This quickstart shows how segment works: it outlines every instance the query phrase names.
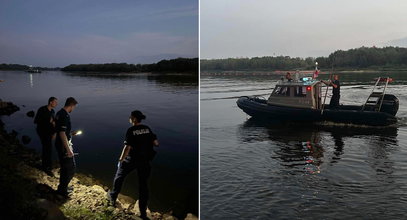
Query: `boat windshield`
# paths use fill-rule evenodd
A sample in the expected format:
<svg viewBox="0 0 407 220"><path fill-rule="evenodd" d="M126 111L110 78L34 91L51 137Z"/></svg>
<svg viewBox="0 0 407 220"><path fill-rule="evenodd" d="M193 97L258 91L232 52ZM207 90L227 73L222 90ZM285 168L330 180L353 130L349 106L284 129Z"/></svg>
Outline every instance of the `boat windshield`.
<svg viewBox="0 0 407 220"><path fill-rule="evenodd" d="M290 87L284 86L277 86L273 92L272 94L275 95L286 96L290 96Z"/></svg>

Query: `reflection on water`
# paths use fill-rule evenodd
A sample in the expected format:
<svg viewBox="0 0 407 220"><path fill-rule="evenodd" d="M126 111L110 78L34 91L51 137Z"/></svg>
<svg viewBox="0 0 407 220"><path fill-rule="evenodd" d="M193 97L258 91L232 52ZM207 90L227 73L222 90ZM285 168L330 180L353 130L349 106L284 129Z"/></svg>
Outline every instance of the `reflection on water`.
<svg viewBox="0 0 407 220"><path fill-rule="evenodd" d="M198 86L198 76L195 74L184 74L170 73L162 74L140 73L103 73L93 72L95 73L89 72L61 72L64 74L73 77L81 77L92 78L107 79L128 80L134 78L139 78L146 79L150 81L154 81L160 84L170 85L182 87L189 86Z"/></svg>
<svg viewBox="0 0 407 220"><path fill-rule="evenodd" d="M274 76L242 77L201 77L201 219L225 218L250 219L404 219L404 210L407 202L407 114L405 89L407 89L407 73L396 73L392 76L397 83L389 85L388 92L396 95L400 100L400 109L397 115L400 119L398 125L380 128L330 123L307 124L283 122L260 121L249 118L236 105L236 97L243 95L256 95L265 94L267 89L275 85ZM365 101L370 89L371 81L378 73L364 75L347 73L341 75L343 85L341 93L341 103L356 103Z"/></svg>
<svg viewBox="0 0 407 220"><path fill-rule="evenodd" d="M370 149L375 151L374 155L383 154L383 149L387 146L397 146L397 127L392 126L380 128L370 127L351 127L343 128L337 127L295 123L276 121L263 121L250 118L241 125L239 131L239 137L243 143L250 143L271 141L279 147L274 152L272 158L280 160L282 166L291 167L299 167L303 170L313 174L320 173L320 167L324 162L337 163L343 153L345 146L344 138L364 136L374 134L378 134L369 140L371 148ZM330 157L324 158L324 140L320 137L325 137L329 145L333 147Z"/></svg>
<svg viewBox="0 0 407 220"><path fill-rule="evenodd" d="M153 80L158 83L160 84L176 86L180 87L184 87L187 85L192 85L197 86L198 84L198 77L197 75L193 75L185 74L183 75L177 74L175 75L150 75L147 77L149 80Z"/></svg>
<svg viewBox="0 0 407 220"><path fill-rule="evenodd" d="M29 76L30 87L33 88L34 86L33 74L30 73Z"/></svg>

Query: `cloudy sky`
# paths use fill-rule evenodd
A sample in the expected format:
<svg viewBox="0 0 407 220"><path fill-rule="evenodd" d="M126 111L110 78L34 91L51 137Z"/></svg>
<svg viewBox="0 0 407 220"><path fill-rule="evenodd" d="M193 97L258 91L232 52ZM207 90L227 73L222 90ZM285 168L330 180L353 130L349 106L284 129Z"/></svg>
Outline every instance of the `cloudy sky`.
<svg viewBox="0 0 407 220"><path fill-rule="evenodd" d="M71 0L67 1L41 0L30 1L22 0L0 0L0 63L15 63L38 66L61 67L74 63L101 63L110 62L149 63L156 62L164 58L189 57L198 57L198 0L156 0L152 1L142 0L122 0L118 1L104 0Z"/></svg>
<svg viewBox="0 0 407 220"><path fill-rule="evenodd" d="M407 47L407 1L403 0L264 0L201 0L201 58L248 57L282 55L305 57L327 56L332 52L339 49L344 50L364 46L386 46L391 45Z"/></svg>

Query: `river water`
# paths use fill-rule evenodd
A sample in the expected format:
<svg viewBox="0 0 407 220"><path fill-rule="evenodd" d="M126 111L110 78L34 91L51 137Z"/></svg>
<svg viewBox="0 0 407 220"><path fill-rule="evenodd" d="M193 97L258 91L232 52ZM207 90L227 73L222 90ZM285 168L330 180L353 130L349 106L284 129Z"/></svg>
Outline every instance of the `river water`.
<svg viewBox="0 0 407 220"><path fill-rule="evenodd" d="M30 136L33 140L26 146L37 150L41 149L39 139L36 134L33 119L26 116L27 111L36 110L42 105L46 105L49 97L54 96L60 100L56 111L63 107L66 98L70 96L75 97L80 104L71 114L73 129L82 129L84 134L73 138L74 150L80 154L76 157L78 172L90 174L100 180L109 187L111 186L127 128L131 126L128 121L130 112L136 109L140 110L148 117L143 123L148 124L157 135L161 146L155 150L159 152L153 161L153 168L150 180L150 209L163 212L173 210L175 215L182 216L189 212L198 214L198 83L197 77L182 75L161 76L148 74L100 74L66 73L58 71L51 71L35 74L17 71L0 71L0 79L5 80L0 86L0 99L12 101L22 109L9 117L1 117L9 131L13 129L19 133L19 137L26 135ZM137 177L135 171L126 180L122 193L137 199Z"/></svg>
<svg viewBox="0 0 407 220"><path fill-rule="evenodd" d="M211 76L201 76L201 140L200 144L201 160L201 219L406 219L407 192L407 72L385 73L340 73L341 83L341 104L363 103L372 89L373 79L378 76L391 76L396 81L389 85L387 92L396 95L400 101L400 108L397 115L399 122L394 126L379 128L328 123L312 124L301 124L282 122L253 121L236 106L237 97L244 95L263 95L267 97L281 75ZM319 77L327 79L327 74Z"/></svg>

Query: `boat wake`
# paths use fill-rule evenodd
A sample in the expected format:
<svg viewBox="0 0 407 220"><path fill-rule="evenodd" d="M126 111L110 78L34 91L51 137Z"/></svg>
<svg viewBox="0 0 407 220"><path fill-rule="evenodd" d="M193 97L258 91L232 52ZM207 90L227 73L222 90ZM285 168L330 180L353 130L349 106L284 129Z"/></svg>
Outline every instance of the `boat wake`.
<svg viewBox="0 0 407 220"><path fill-rule="evenodd" d="M389 125L385 126L380 126L374 125L376 126L370 125L358 124L346 123L342 123L327 121L323 121L321 122L315 122L316 125L326 127L326 128L333 127L352 128L373 128L377 129L384 128L398 127L400 126L399 123ZM407 118L406 120L406 126L407 124Z"/></svg>
<svg viewBox="0 0 407 220"><path fill-rule="evenodd" d="M398 126L396 127L407 127L407 116L402 116L404 117L398 117L398 121L396 125Z"/></svg>

